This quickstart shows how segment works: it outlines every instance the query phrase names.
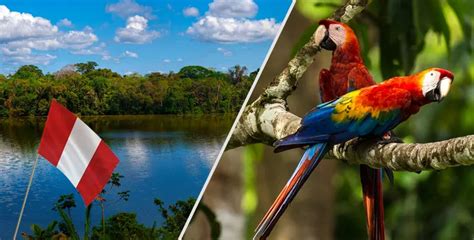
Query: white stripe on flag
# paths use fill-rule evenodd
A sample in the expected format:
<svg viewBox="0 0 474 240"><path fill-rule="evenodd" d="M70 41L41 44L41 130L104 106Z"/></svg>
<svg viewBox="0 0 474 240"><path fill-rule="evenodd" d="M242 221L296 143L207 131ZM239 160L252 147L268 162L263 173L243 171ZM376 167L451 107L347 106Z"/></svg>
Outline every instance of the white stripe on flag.
<svg viewBox="0 0 474 240"><path fill-rule="evenodd" d="M76 187L81 179L101 140L99 136L87 126L84 122L77 118L75 122L74 126L68 139L59 161L57 167L71 182Z"/></svg>

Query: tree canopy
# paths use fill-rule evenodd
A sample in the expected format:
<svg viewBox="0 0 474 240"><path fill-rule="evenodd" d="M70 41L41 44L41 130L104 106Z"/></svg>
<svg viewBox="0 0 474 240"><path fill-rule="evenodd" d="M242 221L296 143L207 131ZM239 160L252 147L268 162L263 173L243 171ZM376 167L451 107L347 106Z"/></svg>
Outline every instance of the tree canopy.
<svg viewBox="0 0 474 240"><path fill-rule="evenodd" d="M139 74L123 75L106 68L98 68L98 64L94 62L87 62L67 66L55 73L44 74L39 68L33 65L22 66L15 73L8 76L0 76L0 117L35 116L43 116L47 114L50 100L55 98L73 112L85 115L151 114L217 113L225 113L238 111L255 77L255 74L248 75L240 66L232 68L227 72L221 72L199 66L190 66L184 67L177 73L165 73L153 72L143 76ZM235 81L235 76L239 76L239 81Z"/></svg>

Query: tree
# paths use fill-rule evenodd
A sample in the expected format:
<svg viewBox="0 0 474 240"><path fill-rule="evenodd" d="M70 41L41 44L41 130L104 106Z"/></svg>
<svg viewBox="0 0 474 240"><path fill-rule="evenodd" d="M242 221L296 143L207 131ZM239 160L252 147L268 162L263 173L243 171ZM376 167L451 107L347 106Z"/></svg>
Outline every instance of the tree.
<svg viewBox="0 0 474 240"><path fill-rule="evenodd" d="M199 66L188 66L181 68L179 72L178 73L181 77L181 78L204 79L202 78L212 77L215 73L215 71Z"/></svg>
<svg viewBox="0 0 474 240"><path fill-rule="evenodd" d="M231 83L236 84L240 82L241 82L247 71L247 69L245 66L235 65L235 66L229 69L228 71L230 78Z"/></svg>
<svg viewBox="0 0 474 240"><path fill-rule="evenodd" d="M159 235L159 239L176 239L178 238L195 203L195 198L190 198L185 201L178 201L174 204L168 206L168 210L164 206L164 202L157 198L153 201L158 207L158 209L161 215L165 220L164 224L160 228L158 231Z"/></svg>
<svg viewBox="0 0 474 240"><path fill-rule="evenodd" d="M17 79L34 80L40 78L44 76L42 71L37 66L31 65L25 65L21 67L13 74L12 78Z"/></svg>
<svg viewBox="0 0 474 240"><path fill-rule="evenodd" d="M60 78L58 79L65 78L71 75L78 74L77 72L77 68L75 64L69 64L65 66L58 71L54 73L55 78Z"/></svg>
<svg viewBox="0 0 474 240"><path fill-rule="evenodd" d="M99 65L95 62L93 61L89 61L85 63L79 63L75 64L75 68L76 67L78 72L82 74L86 74L91 72Z"/></svg>
<svg viewBox="0 0 474 240"><path fill-rule="evenodd" d="M123 76L109 69L103 68L96 68L94 61L75 65L69 65L54 74L48 74L41 77L37 74L29 74L29 79L17 78L10 76L0 80L0 117L10 116L14 117L25 116L43 116L47 114L51 99L55 98L73 112L83 115L148 114L220 113L237 112L251 85L251 77L244 76L241 82L237 84L230 83L229 74L215 71L198 66L185 66L180 74L168 73L170 74L152 73L145 76L137 74ZM25 72L31 72L38 67L24 66L16 76L26 76Z"/></svg>
<svg viewBox="0 0 474 240"><path fill-rule="evenodd" d="M68 194L66 195L61 195L59 199L57 201L56 206L52 209L56 211L59 209L57 208L59 208L63 210L67 210L69 216L71 216L71 212L70 211L71 209L76 207L75 199L74 198L73 194Z"/></svg>
<svg viewBox="0 0 474 240"><path fill-rule="evenodd" d="M151 229L146 228L143 224L139 224L135 213L119 213L114 215L107 219L106 224L106 228L105 234L102 233L102 229L98 227L94 227L92 237L91 239L156 239L156 237L153 228Z"/></svg>

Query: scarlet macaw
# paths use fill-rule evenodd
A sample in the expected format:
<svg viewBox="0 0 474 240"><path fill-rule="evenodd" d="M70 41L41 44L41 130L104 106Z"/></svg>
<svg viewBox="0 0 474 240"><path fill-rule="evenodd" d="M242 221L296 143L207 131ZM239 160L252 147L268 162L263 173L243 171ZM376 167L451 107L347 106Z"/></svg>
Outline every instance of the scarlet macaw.
<svg viewBox="0 0 474 240"><path fill-rule="evenodd" d="M334 100L349 91L376 84L364 63L361 56L359 44L356 36L352 29L345 24L331 20L321 20L315 35L317 43L320 40L320 46L325 49L333 51L331 65L329 70L325 69L321 70L319 79L320 93L323 102ZM360 165L360 177L362 185L364 205L366 212L368 239L373 240L381 240L385 239L384 226L384 211L383 198L382 179L383 171L380 169L374 169L364 165Z"/></svg>
<svg viewBox="0 0 474 240"><path fill-rule="evenodd" d="M303 156L293 174L258 226L254 239L264 239L270 234L271 230L316 166L333 145L341 143L357 137L381 136L392 129L412 115L418 112L421 106L431 102L439 102L447 95L454 77L452 73L447 70L439 68L431 68L410 76L392 78L381 83L350 92L332 101L321 104L304 116L301 122L301 126L295 133L275 142L275 153L294 148L308 146Z"/></svg>

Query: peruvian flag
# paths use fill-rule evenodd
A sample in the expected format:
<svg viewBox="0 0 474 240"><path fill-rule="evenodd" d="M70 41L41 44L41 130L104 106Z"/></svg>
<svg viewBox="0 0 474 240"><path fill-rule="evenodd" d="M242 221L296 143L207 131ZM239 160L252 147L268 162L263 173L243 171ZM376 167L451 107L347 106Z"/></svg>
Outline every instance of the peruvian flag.
<svg viewBox="0 0 474 240"><path fill-rule="evenodd" d="M100 137L75 115L53 99L51 104L38 151L38 153L59 169L65 175L78 191L82 197L86 206L88 206L102 190L110 178L119 160L111 150Z"/></svg>

